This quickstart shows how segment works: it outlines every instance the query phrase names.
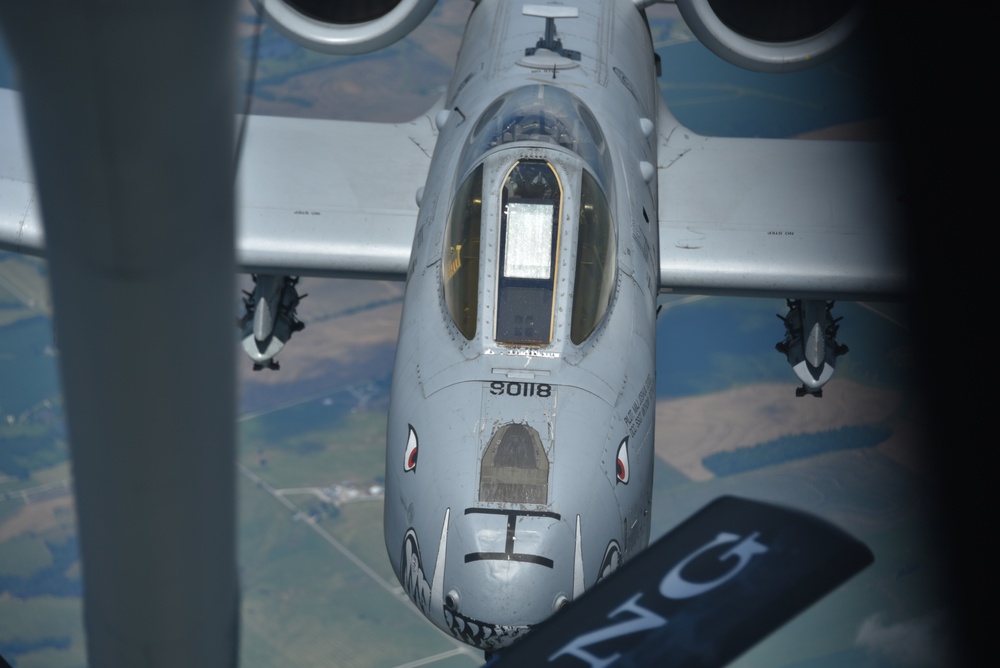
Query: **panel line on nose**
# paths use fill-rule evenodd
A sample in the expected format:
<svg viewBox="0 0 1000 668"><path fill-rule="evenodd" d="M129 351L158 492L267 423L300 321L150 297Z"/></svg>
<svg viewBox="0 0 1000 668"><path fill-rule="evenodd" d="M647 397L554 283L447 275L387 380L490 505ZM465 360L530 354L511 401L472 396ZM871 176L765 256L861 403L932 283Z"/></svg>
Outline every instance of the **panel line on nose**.
<svg viewBox="0 0 1000 668"><path fill-rule="evenodd" d="M560 521L562 515L549 511L539 511L473 507L464 509L465 515L482 514L505 515L507 520L505 548L504 552L474 552L465 554L465 563L484 560L511 561L534 563L550 568L554 566L553 560L543 556L513 552L516 538L516 524L518 516L545 517Z"/></svg>

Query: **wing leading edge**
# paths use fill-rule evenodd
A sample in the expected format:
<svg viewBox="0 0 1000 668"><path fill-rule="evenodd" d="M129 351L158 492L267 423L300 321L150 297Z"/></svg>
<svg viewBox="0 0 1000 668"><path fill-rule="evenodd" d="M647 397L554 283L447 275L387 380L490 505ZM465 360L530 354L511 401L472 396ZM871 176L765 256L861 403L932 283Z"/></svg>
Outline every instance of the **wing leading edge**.
<svg viewBox="0 0 1000 668"><path fill-rule="evenodd" d="M0 249L37 255L42 253L44 239L39 204L34 182L29 148L26 142L19 95L12 90L0 89Z"/></svg>
<svg viewBox="0 0 1000 668"><path fill-rule="evenodd" d="M659 115L658 199L661 292L829 299L873 299L898 297L905 289L907 277L896 236L901 213L884 145L874 143L703 137L678 124L661 99ZM237 258L241 270L273 274L402 278L406 275L417 213L416 191L424 185L436 136L434 109L408 123L392 124L249 116L238 181L239 203ZM44 235L21 126L17 93L0 89L0 248L43 255Z"/></svg>
<svg viewBox="0 0 1000 668"><path fill-rule="evenodd" d="M658 120L658 203L661 292L857 300L897 298L905 291L907 277L896 236L901 211L885 145L879 143L704 137L686 129L674 118L661 99Z"/></svg>
<svg viewBox="0 0 1000 668"><path fill-rule="evenodd" d="M407 123L393 124L252 116L248 118L238 177L237 263L242 271L277 274L404 279L407 270L417 215L416 192L424 185L437 133L433 120L436 108ZM25 253L44 255L44 236L27 147L23 137L19 96L15 91L0 90L0 248Z"/></svg>

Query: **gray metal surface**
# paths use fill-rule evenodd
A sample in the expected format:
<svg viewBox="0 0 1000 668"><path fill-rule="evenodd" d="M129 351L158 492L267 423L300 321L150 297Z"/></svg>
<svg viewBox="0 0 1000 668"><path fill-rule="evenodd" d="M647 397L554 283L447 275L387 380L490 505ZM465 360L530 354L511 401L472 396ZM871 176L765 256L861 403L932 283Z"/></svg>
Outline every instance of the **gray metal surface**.
<svg viewBox="0 0 1000 668"><path fill-rule="evenodd" d="M237 187L237 261L241 271L296 275L404 279L407 270L417 214L416 193L424 185L437 133L433 120L440 104L409 123L394 124L334 121L257 116L248 117ZM28 154L23 140L18 92L0 89L0 248L43 256L45 237Z"/></svg>
<svg viewBox="0 0 1000 668"><path fill-rule="evenodd" d="M644 177L640 162L655 162L657 137L639 119L654 118L658 98L651 40L642 17L630 2L575 1L578 17L556 18L556 33L565 49L580 51L579 66L553 71L518 64L545 29L545 18L523 14L518 3L482 0L470 18L445 107L463 109L442 124L421 205L395 360L386 449L385 541L393 567L412 600L435 626L487 651L504 648L644 548L648 539L652 476L655 303L659 273L655 222L645 222L643 209L655 216L655 190ZM616 250L605 270L612 273L611 303L592 333L574 344L571 334L575 292L584 290L579 261L582 222L594 198L585 193L586 172L606 198ZM467 205L455 195L482 164L481 208L478 268L468 278L479 281L477 299L457 311L474 310L475 329L461 330L450 314L441 288L468 259L454 250L445 226L453 210L461 216ZM545 269L528 272L516 261L505 233L521 211L515 196L535 207L559 206L558 220L551 224L554 264L542 262L548 251L532 255ZM539 328L551 334L511 338L503 321L504 303L537 313ZM505 302L506 291L549 280L554 287L547 301L515 297ZM510 177L523 162L543 165L522 180Z"/></svg>
<svg viewBox="0 0 1000 668"><path fill-rule="evenodd" d="M908 278L898 234L903 221L900 192L892 180L887 146L879 143L702 137L680 125L660 100L658 164L661 291L688 293L854 300L898 298L905 292Z"/></svg>
<svg viewBox="0 0 1000 668"><path fill-rule="evenodd" d="M865 1L856 2L847 9L844 16L814 34L793 39L778 41L766 41L742 34L719 18L710 0L675 0L686 23L697 38L717 55L738 66L751 70L763 72L787 72L805 69L821 62L834 55L854 33L865 12ZM770 12L773 19L775 8L782 9L780 4L763 2L755 5L758 15ZM789 12L782 19L797 19L810 14ZM780 19L775 19L772 23L780 23Z"/></svg>
<svg viewBox="0 0 1000 668"><path fill-rule="evenodd" d="M343 55L367 53L386 47L405 36L423 20L436 4L436 0L399 0L398 4L382 16L362 23L332 25L305 15L282 0L254 0L267 14L270 22L286 36L307 48L324 53Z"/></svg>
<svg viewBox="0 0 1000 668"><path fill-rule="evenodd" d="M20 95L13 91L0 88L0 248L22 253L41 254L44 244L44 232L31 163L30 151L26 140Z"/></svg>
<svg viewBox="0 0 1000 668"><path fill-rule="evenodd" d="M417 215L416 193L425 183L437 132L433 119L440 106L407 123L395 124L316 120L253 116L248 119L239 175L239 193L237 259L242 271L298 275L379 277L401 279L406 275Z"/></svg>
<svg viewBox="0 0 1000 668"><path fill-rule="evenodd" d="M236 14L233 2L153 1L138 3L110 1L0 4L0 22L18 68L38 193L44 211L46 247L68 427L81 554L88 661L91 666L178 666L235 667L238 649L239 597L235 557L235 382L231 310L234 287L232 173ZM0 191L5 207L13 190L16 208L29 211L32 243L37 243L36 201L22 181L4 181ZM17 215L4 210L4 227L19 236ZM5 96L4 130L9 129L10 95Z"/></svg>

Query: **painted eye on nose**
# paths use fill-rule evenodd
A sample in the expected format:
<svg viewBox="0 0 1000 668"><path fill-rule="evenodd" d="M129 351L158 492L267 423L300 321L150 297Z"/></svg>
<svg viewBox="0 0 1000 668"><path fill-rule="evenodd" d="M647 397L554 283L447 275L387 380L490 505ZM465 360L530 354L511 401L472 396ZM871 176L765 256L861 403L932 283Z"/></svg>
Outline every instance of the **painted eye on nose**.
<svg viewBox="0 0 1000 668"><path fill-rule="evenodd" d="M412 425L408 425L409 430L407 443L404 455L404 471L414 471L417 463L418 445L418 439L415 430Z"/></svg>
<svg viewBox="0 0 1000 668"><path fill-rule="evenodd" d="M626 436L619 445L616 463L616 472L618 481L625 484L629 483L629 464L627 444L628 444L628 437Z"/></svg>

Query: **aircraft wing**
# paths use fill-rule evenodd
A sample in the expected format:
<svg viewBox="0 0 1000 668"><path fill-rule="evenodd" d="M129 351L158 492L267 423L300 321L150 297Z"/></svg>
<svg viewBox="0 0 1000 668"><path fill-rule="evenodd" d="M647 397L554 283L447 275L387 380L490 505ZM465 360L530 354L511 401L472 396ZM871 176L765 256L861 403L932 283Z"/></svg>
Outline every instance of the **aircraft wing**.
<svg viewBox="0 0 1000 668"><path fill-rule="evenodd" d="M403 279L406 275L417 216L416 191L424 185L437 133L433 109L410 122L397 124L254 116L248 116L238 175L237 263L243 271L293 275L360 276ZM44 235L30 167L30 158L21 128L21 117L18 93L0 89L0 248L38 255L44 254Z"/></svg>
<svg viewBox="0 0 1000 668"><path fill-rule="evenodd" d="M887 147L879 143L861 142L703 137L680 125L661 98L658 123L658 204L661 292L802 298L863 300L898 298L906 289L907 276L896 232L901 222L901 205L896 185L891 182Z"/></svg>
<svg viewBox="0 0 1000 668"><path fill-rule="evenodd" d="M38 198L35 189L29 149L24 132L19 95L13 91L0 88L0 249L10 250L37 255L41 253L44 241Z"/></svg>
<svg viewBox="0 0 1000 668"><path fill-rule="evenodd" d="M403 279L407 271L418 210L415 193L424 186L437 133L433 118L436 108L408 123L392 124L251 116L247 127L238 183L239 203L237 262L244 270L293 275L374 276Z"/></svg>

